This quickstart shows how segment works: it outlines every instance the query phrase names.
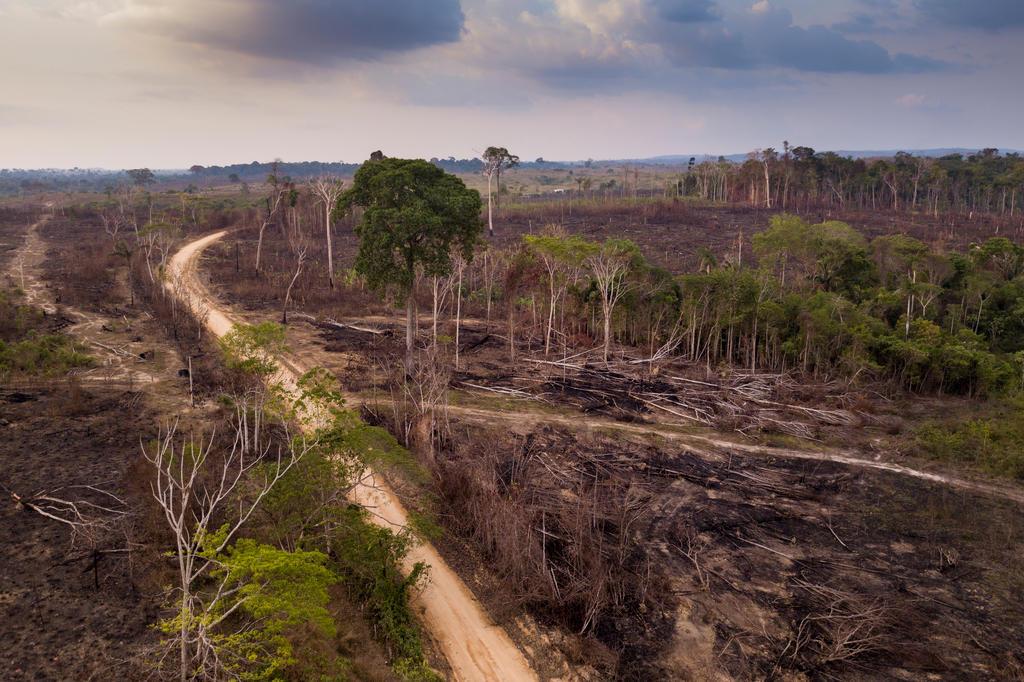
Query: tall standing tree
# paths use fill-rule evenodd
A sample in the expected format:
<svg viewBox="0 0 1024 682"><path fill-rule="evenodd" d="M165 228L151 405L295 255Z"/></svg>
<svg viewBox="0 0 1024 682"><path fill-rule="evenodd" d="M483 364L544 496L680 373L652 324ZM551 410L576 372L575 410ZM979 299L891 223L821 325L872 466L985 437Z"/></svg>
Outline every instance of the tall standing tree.
<svg viewBox="0 0 1024 682"><path fill-rule="evenodd" d="M559 300L564 296L569 285L577 279L587 258L594 255L599 246L575 235L569 236L560 229L553 226L545 229L545 233L538 235L528 235L524 237L525 243L542 263L548 276L548 315L545 331L545 355L549 354L551 347L551 340Z"/></svg>
<svg viewBox="0 0 1024 682"><path fill-rule="evenodd" d="M590 270L602 310L603 326L603 359L607 363L610 350L612 334L611 326L615 307L632 287L628 279L629 274L641 264L642 258L638 247L630 240L609 238L603 243L598 250L586 259L586 263Z"/></svg>
<svg viewBox="0 0 1024 682"><path fill-rule="evenodd" d="M325 225L329 282L330 289L334 288L333 254L331 229L332 221L332 210L336 204L343 190L343 184L341 180L330 176L324 176L311 181L310 186L312 191L324 205Z"/></svg>
<svg viewBox="0 0 1024 682"><path fill-rule="evenodd" d="M496 182L499 195L500 193L500 177L503 170L517 166L519 162L519 157L510 153L506 148L490 146L483 152L484 174L488 180L488 228L490 236L494 236L493 219L494 191L492 189L492 179Z"/></svg>
<svg viewBox="0 0 1024 682"><path fill-rule="evenodd" d="M414 358L415 324L414 287L418 271L427 277L446 277L452 270L452 253L456 252L469 262L482 230L480 215L482 203L479 193L466 187L462 180L426 161L391 158L378 158L365 162L355 174L352 186L340 196L335 209L335 217L355 206L365 209L355 231L360 241L355 268L371 288L391 295L406 307L406 367L411 370Z"/></svg>

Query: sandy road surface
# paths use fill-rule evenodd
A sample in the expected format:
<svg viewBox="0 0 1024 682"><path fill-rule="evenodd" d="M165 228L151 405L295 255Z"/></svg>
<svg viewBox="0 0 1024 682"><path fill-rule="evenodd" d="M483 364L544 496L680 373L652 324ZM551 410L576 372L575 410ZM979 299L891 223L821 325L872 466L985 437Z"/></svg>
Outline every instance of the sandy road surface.
<svg viewBox="0 0 1024 682"><path fill-rule="evenodd" d="M416 598L416 606L422 608L425 625L445 656L456 679L467 681L487 680L514 682L538 679L526 659L503 629L492 622L480 604L462 581L444 561L432 545L424 542L414 547L405 559L406 569L410 570L415 563L424 562L430 566L429 582ZM203 301L209 312L206 322L210 330L219 337L228 333L234 324L228 315L217 306L196 276L195 262L202 250L225 235L224 230L189 243L174 255L170 263L171 281L180 278L184 286L178 289ZM372 475L353 491L352 498L372 510L375 523L405 528L408 522L406 512L386 483ZM300 373L306 369L291 362L280 364L282 381L287 386L293 386Z"/></svg>

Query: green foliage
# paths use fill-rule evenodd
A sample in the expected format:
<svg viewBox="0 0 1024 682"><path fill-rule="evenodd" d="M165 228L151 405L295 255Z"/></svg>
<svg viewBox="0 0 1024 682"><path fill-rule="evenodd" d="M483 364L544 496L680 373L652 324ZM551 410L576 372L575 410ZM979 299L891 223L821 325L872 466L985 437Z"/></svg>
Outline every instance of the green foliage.
<svg viewBox="0 0 1024 682"><path fill-rule="evenodd" d="M366 511L354 506L346 509L347 521L339 526L332 540L332 549L342 576L353 597L365 605L388 647L396 671L406 680L431 680L440 679L427 665L420 636L410 605L410 597L417 586L426 578L427 564L417 563L408 576L403 576L399 568L413 540L409 531L399 533L374 525L368 520Z"/></svg>
<svg viewBox="0 0 1024 682"><path fill-rule="evenodd" d="M916 444L926 455L939 460L970 464L994 475L1024 481L1024 401L1018 398L1004 403L989 405L990 416L969 419L930 423L918 429L916 436Z"/></svg>
<svg viewBox="0 0 1024 682"><path fill-rule="evenodd" d="M462 180L425 161L385 158L364 163L355 174L352 187L341 196L335 210L336 217L355 205L363 208L362 218L356 229L360 242L355 268L372 289L391 292L398 301L404 301L412 287L418 269L428 276L445 276L451 271L451 251L458 251L468 262L483 226L480 216L482 203L478 192L466 188Z"/></svg>
<svg viewBox="0 0 1024 682"><path fill-rule="evenodd" d="M299 660L298 647L310 647L313 642L330 643L336 635L336 627L328 610L330 586L337 582L337 576L326 566L328 557L318 552L299 551L289 552L243 538L217 558L218 566L210 575L213 580L238 589L221 600L209 616L212 623L224 617L224 625L239 621L249 621L249 626L242 628L226 627L215 635L223 661L230 673L245 681L280 680ZM344 662L335 655L328 661L319 661L324 672L344 672ZM320 647L327 651L334 647Z"/></svg>
<svg viewBox="0 0 1024 682"><path fill-rule="evenodd" d="M792 286L796 282L819 287L827 291L839 292L851 298L859 298L863 289L872 284L873 274L864 238L847 224L833 220L812 226L796 216L782 214L773 216L769 228L753 237L754 251L764 266L789 274L788 283Z"/></svg>
<svg viewBox="0 0 1024 682"><path fill-rule="evenodd" d="M265 498L262 511L267 521L262 532L270 540L283 546L324 551L332 557L332 565L342 578L354 601L364 605L381 638L388 646L395 671L406 680L438 680L426 662L418 629L409 601L412 592L424 577L427 566L417 565L409 577L403 576L400 567L413 539L410 532L395 533L371 523L368 512L346 500L346 494L369 465L378 471L390 468L401 469L407 478L425 480L427 473L388 431L368 425L354 413L340 408L340 401L335 400L331 423L312 435L315 445L288 473ZM318 372L299 381L309 394L319 395L326 390L327 402L331 402L332 392L320 383L326 378ZM437 528L425 515L413 517L413 528L423 535Z"/></svg>
<svg viewBox="0 0 1024 682"><path fill-rule="evenodd" d="M525 235L523 239L528 248L543 258L549 259L553 263L568 267L581 267L585 260L597 251L598 245L577 235L554 235L543 234L539 235Z"/></svg>
<svg viewBox="0 0 1024 682"><path fill-rule="evenodd" d="M11 343L0 341L0 377L7 377L13 374L20 374L50 377L64 375L72 369L93 366L94 359L84 353L84 349L69 337L62 335L45 335Z"/></svg>
<svg viewBox="0 0 1024 682"><path fill-rule="evenodd" d="M427 473L405 448L385 429L368 425L353 412L338 409L334 412L330 423L309 437L312 446L304 457L278 483L265 498L262 511L269 521L266 532L268 539L282 546L316 548L327 551L330 540L329 530L348 520L346 493L366 469L371 467L376 471L400 470L407 479L426 481Z"/></svg>
<svg viewBox="0 0 1024 682"><path fill-rule="evenodd" d="M1012 354L1024 351L1024 274L1020 273L1022 249L1006 239L992 239L964 254L936 252L907 235L880 236L869 244L847 224L834 222L812 225L793 215L775 215L769 228L752 239L763 271L716 269L711 261L703 262L700 273L679 277L682 293L679 319L689 326L690 356L713 362L739 362L784 369L795 368L827 377L838 373L852 378L884 380L914 391L932 390L973 395L998 395L1020 387L1020 372Z"/></svg>
<svg viewBox="0 0 1024 682"><path fill-rule="evenodd" d="M439 523L435 515L429 511L423 512L411 509L410 508L407 512L409 526L414 532L419 537L432 542L440 539L444 534L443 528Z"/></svg>
<svg viewBox="0 0 1024 682"><path fill-rule="evenodd" d="M286 327L272 322L265 322L253 325L237 325L218 341L228 369L259 378L265 379L273 375L276 370L274 356L287 350L285 337Z"/></svg>
<svg viewBox="0 0 1024 682"><path fill-rule="evenodd" d="M0 289L0 341L17 341L22 339L35 329L41 326L44 321L43 311L36 307L19 303L24 294L19 290Z"/></svg>

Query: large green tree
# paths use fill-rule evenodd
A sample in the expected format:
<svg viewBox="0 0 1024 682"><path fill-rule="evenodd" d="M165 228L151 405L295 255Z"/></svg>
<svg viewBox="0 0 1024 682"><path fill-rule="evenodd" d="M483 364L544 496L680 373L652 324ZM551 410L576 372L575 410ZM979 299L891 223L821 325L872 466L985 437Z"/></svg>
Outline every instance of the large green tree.
<svg viewBox="0 0 1024 682"><path fill-rule="evenodd" d="M356 205L364 209L356 230L360 243L355 268L371 288L392 296L406 307L406 364L411 367L413 355L415 331L415 303L413 294L417 271L429 277L449 275L452 267L452 252L458 252L469 262L483 227L480 215L482 203L479 193L466 187L462 180L425 161L393 158L378 158L365 162L356 173L351 187L339 198L335 211L337 216Z"/></svg>

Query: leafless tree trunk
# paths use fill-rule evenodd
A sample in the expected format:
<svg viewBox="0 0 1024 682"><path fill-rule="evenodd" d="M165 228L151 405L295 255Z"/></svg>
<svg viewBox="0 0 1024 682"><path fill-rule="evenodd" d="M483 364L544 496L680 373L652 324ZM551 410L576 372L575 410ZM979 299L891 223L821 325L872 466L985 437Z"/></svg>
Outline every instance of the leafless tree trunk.
<svg viewBox="0 0 1024 682"><path fill-rule="evenodd" d="M416 314L415 291L410 291L406 299L406 347L405 362L406 370L411 372L414 365L414 358L416 327Z"/></svg>
<svg viewBox="0 0 1024 682"><path fill-rule="evenodd" d="M467 265L466 261L461 256L457 256L454 260L454 266L457 277L455 288L456 304L454 363L457 370L460 361L459 352L461 321L461 305L463 276Z"/></svg>
<svg viewBox="0 0 1024 682"><path fill-rule="evenodd" d="M245 412L262 409L260 398L249 395L236 400L235 436L230 450L221 458L211 458L214 448L214 437L177 439L177 422L160 435L153 449L142 448L142 454L155 470L152 493L175 540L179 592L179 632L170 644L179 651L179 680L186 682L197 674L219 673L217 653L209 635L234 609L214 617L216 607L227 595L224 583L212 596L199 594L195 589L196 582L217 565L209 558L224 551L273 487L313 447L302 440L285 439L289 449L279 449L275 458L269 455L269 446L254 456L248 456L242 444L247 441ZM233 500L244 485L247 489L246 499L237 505ZM216 546L210 546L210 537L216 537ZM262 464L262 481L256 476Z"/></svg>
<svg viewBox="0 0 1024 682"><path fill-rule="evenodd" d="M334 288L333 256L331 226L331 212L341 194L343 186L340 180L332 177L325 176L312 181L310 185L312 190L324 204L325 220L325 228L329 281L330 289Z"/></svg>
<svg viewBox="0 0 1024 682"><path fill-rule="evenodd" d="M600 295L603 319L603 358L607 363L610 350L611 340L611 322L615 306L629 290L628 284L623 280L629 269L628 261L621 255L604 249L602 252L589 258L587 262L595 281Z"/></svg>
<svg viewBox="0 0 1024 682"><path fill-rule="evenodd" d="M287 324L288 320L287 316L291 293L295 283L301 274L306 257L307 248L303 245L296 255L296 269L292 278L286 290L286 295L284 301L282 319L282 324Z"/></svg>
<svg viewBox="0 0 1024 682"><path fill-rule="evenodd" d="M282 323L287 325L287 313L292 291L295 284L302 272L308 250L308 241L302 227L301 218L296 217L291 228L286 230L286 235L290 249L296 259L296 268L287 288L283 306Z"/></svg>
<svg viewBox="0 0 1024 682"><path fill-rule="evenodd" d="M488 181L488 223L489 233L492 238L494 234L493 221L493 201L492 178L495 171L489 168L485 173L486 173Z"/></svg>
<svg viewBox="0 0 1024 682"><path fill-rule="evenodd" d="M436 348L437 344L438 320L447 298L453 286L453 281L450 276L446 278L433 277L431 282L432 286L432 299L433 303L432 312L432 346Z"/></svg>
<svg viewBox="0 0 1024 682"><path fill-rule="evenodd" d="M276 215L284 196L283 191L278 191L276 197L272 206L271 206L269 197L267 201L267 212L265 218L260 226L258 236L258 241L255 259L255 268L258 273L260 270L263 238L264 232Z"/></svg>

